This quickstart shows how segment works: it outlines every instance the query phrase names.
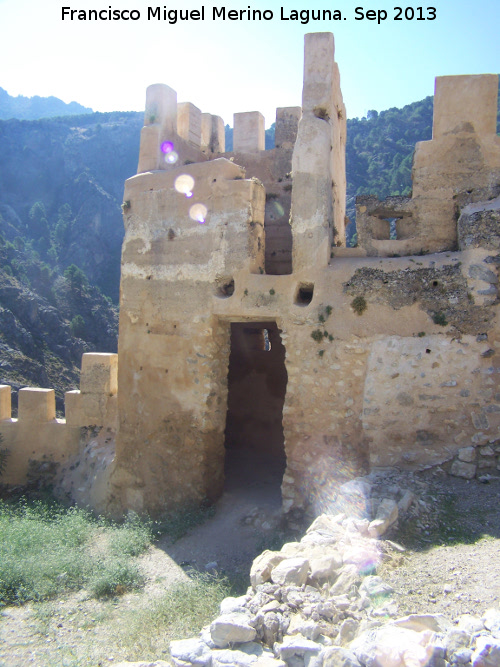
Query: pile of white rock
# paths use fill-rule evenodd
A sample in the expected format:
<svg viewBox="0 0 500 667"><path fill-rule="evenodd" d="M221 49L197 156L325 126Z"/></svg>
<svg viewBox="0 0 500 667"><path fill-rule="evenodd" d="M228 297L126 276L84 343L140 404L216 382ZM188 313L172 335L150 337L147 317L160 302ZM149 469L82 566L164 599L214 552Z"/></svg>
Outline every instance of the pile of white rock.
<svg viewBox="0 0 500 667"><path fill-rule="evenodd" d="M392 588L374 573L385 554L402 550L396 543L378 539L397 518L397 505L394 500L380 501L375 520L348 517L344 514L319 516L312 524L301 541L285 544L280 551L266 551L254 560L250 575L251 586L245 595L238 598L227 598L221 603L220 615L195 638L170 642L171 657L176 667L364 667L500 667L500 610L490 610L481 618L465 615L456 626L441 615L415 615L397 619L397 605L391 598Z"/></svg>

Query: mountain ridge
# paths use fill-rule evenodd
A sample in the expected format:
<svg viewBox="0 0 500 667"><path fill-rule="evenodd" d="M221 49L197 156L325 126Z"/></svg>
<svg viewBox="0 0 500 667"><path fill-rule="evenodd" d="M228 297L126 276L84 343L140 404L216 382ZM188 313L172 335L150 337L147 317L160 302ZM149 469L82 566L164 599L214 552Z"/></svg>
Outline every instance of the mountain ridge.
<svg viewBox="0 0 500 667"><path fill-rule="evenodd" d="M16 118L24 120L34 120L44 118L48 118L66 115L73 115L89 113L94 113L91 108L85 107L74 101L66 103L54 96L44 97L37 96L27 97L22 95L12 96L4 89L0 87L0 119L7 119Z"/></svg>

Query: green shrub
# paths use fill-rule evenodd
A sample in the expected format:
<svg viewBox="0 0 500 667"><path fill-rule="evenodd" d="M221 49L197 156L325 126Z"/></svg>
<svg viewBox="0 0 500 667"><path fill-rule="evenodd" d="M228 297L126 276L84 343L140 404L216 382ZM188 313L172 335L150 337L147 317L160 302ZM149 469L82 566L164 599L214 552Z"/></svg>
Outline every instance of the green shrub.
<svg viewBox="0 0 500 667"><path fill-rule="evenodd" d="M135 563L131 563L129 558L122 558L114 556L112 559L99 559L95 560L89 577L88 584L89 589L95 597L108 597L122 594L141 585L144 581L138 567Z"/></svg>
<svg viewBox="0 0 500 667"><path fill-rule="evenodd" d="M84 338L86 333L86 325L85 321L81 315L76 315L71 321L70 326L71 334L75 337Z"/></svg>
<svg viewBox="0 0 500 667"><path fill-rule="evenodd" d="M319 329L315 329L311 334L312 339L319 343L320 342L323 340L323 332Z"/></svg>
<svg viewBox="0 0 500 667"><path fill-rule="evenodd" d="M152 523L140 519L137 515L131 513L124 524L115 526L109 529L109 546L111 551L117 555L123 555L133 557L140 555L150 545L153 538L152 531Z"/></svg>
<svg viewBox="0 0 500 667"><path fill-rule="evenodd" d="M440 311L438 312L433 313L432 318L433 322L437 325L442 326L447 326L448 322L444 313Z"/></svg>
<svg viewBox="0 0 500 667"><path fill-rule="evenodd" d="M362 296L356 296L351 303L351 306L355 312L359 315L361 315L367 308L367 303L364 297Z"/></svg>

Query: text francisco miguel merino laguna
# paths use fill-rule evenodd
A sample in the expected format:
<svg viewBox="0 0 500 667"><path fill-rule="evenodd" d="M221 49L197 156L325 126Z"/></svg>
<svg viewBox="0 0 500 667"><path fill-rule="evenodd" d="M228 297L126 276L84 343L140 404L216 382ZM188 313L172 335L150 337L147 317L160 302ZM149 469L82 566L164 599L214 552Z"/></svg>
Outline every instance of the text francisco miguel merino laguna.
<svg viewBox="0 0 500 667"><path fill-rule="evenodd" d="M179 9L170 9L166 6L147 7L146 20L162 20L172 24L182 21L203 21L206 17L213 20L248 21L274 20L274 13L271 9L259 10L253 9L249 6L245 9L230 9L224 6L218 7L211 7L212 12L205 12L205 6L193 10ZM130 20L135 21L141 19L141 12L136 9L113 9L110 5L108 8L98 9L74 9L70 7L62 7L62 20L95 21L116 21L121 20L126 21ZM281 7L279 19L283 21L293 20L307 23L311 20L342 20L341 10L291 10Z"/></svg>

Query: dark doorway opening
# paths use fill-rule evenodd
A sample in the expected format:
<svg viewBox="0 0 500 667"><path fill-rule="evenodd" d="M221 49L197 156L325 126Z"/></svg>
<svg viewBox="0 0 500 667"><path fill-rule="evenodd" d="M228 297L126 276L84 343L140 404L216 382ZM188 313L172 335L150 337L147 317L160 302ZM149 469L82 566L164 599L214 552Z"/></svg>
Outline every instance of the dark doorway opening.
<svg viewBox="0 0 500 667"><path fill-rule="evenodd" d="M228 398L225 437L226 456L225 465L225 491L254 489L260 498L281 501L280 489L286 463L282 419L287 380L285 364L285 349L275 322L231 323L231 347L228 376Z"/></svg>

